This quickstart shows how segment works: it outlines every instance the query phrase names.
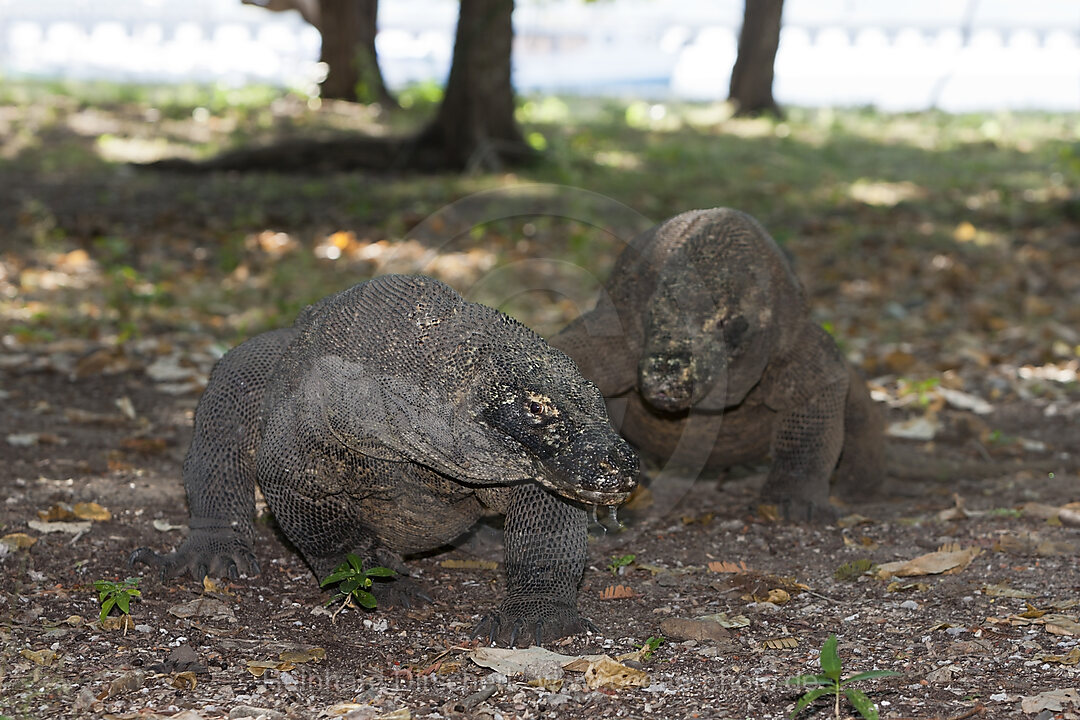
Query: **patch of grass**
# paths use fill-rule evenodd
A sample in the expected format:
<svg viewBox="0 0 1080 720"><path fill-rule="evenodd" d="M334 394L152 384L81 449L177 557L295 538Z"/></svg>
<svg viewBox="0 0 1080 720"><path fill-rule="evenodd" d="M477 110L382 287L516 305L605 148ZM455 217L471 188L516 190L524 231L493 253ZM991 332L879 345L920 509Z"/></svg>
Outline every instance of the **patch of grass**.
<svg viewBox="0 0 1080 720"><path fill-rule="evenodd" d="M621 569L628 566L634 562L636 558L636 554L628 554L620 556L612 556L611 561L606 568L614 575L620 574Z"/></svg>
<svg viewBox="0 0 1080 720"><path fill-rule="evenodd" d="M877 567L869 558L860 558L840 565L834 572L834 577L837 581L848 582L854 581L859 577L868 573L872 574L876 572Z"/></svg>

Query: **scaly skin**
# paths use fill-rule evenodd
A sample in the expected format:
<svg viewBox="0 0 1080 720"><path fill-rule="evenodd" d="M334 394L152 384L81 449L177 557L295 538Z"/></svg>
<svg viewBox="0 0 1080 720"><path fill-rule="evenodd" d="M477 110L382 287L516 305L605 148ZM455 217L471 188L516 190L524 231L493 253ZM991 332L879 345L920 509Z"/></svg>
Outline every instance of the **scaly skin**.
<svg viewBox="0 0 1080 720"><path fill-rule="evenodd" d="M620 256L594 308L570 324L550 342L573 357L585 376L599 384L622 436L652 461L707 473L737 464L772 459L762 498L778 505L787 520L821 522L836 516L829 503L830 479L835 474L834 490L848 498L862 498L877 488L884 476L882 420L856 370L849 365L827 333L811 321L802 288L776 244L752 218L736 211L717 209L683 213L637 237Z"/></svg>
<svg viewBox="0 0 1080 720"><path fill-rule="evenodd" d="M577 589L586 561L586 514L581 503L621 503L635 484L638 458L610 425L599 390L582 378L569 358L502 313L463 300L448 287L427 277L383 276L333 296L303 312L294 327L257 336L227 354L216 366L196 414L195 435L185 465L185 484L192 513L190 535L176 551L162 555L141 547L130 559L160 566L164 577L189 572L199 580L207 573L256 574L252 517L257 480L282 531L300 551L318 578L325 577L352 552L369 566L380 565L409 573L402 556L434 549L456 540L485 513L505 512L508 596L477 630L495 642L544 641L592 627L577 611ZM403 577L374 588L381 603L412 604L429 598L421 585Z"/></svg>

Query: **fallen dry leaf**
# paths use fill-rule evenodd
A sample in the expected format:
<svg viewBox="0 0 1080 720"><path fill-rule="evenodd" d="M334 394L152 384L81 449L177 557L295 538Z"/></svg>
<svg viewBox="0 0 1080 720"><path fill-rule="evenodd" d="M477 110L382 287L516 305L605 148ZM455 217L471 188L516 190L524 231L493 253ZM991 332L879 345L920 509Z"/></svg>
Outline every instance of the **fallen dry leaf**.
<svg viewBox="0 0 1080 720"><path fill-rule="evenodd" d="M28 649L24 649L19 652L22 656L38 665L48 667L54 663L57 657L57 653L50 649L45 649L34 651Z"/></svg>
<svg viewBox="0 0 1080 720"><path fill-rule="evenodd" d="M962 550L941 550L923 555L906 561L898 561L879 565L877 577L881 579L888 579L894 577L905 577L940 574L952 574L963 571L981 551L976 546Z"/></svg>
<svg viewBox="0 0 1080 720"><path fill-rule="evenodd" d="M74 535L73 542L83 535L91 530L92 524L90 521L71 522L45 522L38 520L31 520L27 522L28 527L42 533L49 533L60 532Z"/></svg>
<svg viewBox="0 0 1080 720"><path fill-rule="evenodd" d="M308 649L299 651L289 650L284 651L279 654L279 660L283 662L295 663L300 664L308 662L320 662L326 658L326 649L319 647L313 647Z"/></svg>
<svg viewBox="0 0 1080 720"><path fill-rule="evenodd" d="M718 573L741 573L748 572L750 569L744 561L739 561L738 563L726 561L711 561L707 566L710 571Z"/></svg>
<svg viewBox="0 0 1080 720"><path fill-rule="evenodd" d="M785 590L780 588L770 589L765 601L768 602L779 605L789 602L791 598L790 594Z"/></svg>
<svg viewBox="0 0 1080 720"><path fill-rule="evenodd" d="M982 592L989 597L1004 597L1026 599L1031 599L1037 597L1036 594L1026 591L1019 590L1000 584L990 584L982 587Z"/></svg>
<svg viewBox="0 0 1080 720"><path fill-rule="evenodd" d="M584 677L588 687L593 690L603 687L609 687L613 689L620 689L634 687L648 687L651 683L650 678L644 671L624 665L606 655L602 656L591 663L585 671Z"/></svg>
<svg viewBox="0 0 1080 720"><path fill-rule="evenodd" d="M539 678L560 679L563 675L563 669L582 658L558 654L539 647L534 646L522 649L510 648L478 647L467 656L479 666L494 670L508 676L522 674L528 679Z"/></svg>
<svg viewBox="0 0 1080 720"><path fill-rule="evenodd" d="M74 504L73 508L74 516L81 520L88 520L101 522L105 522L112 519L111 512L96 502L82 502Z"/></svg>
<svg viewBox="0 0 1080 720"><path fill-rule="evenodd" d="M295 665L291 663L278 661L258 661L248 660L246 663L246 668L254 677L261 677L267 670L288 671L294 669Z"/></svg>
<svg viewBox="0 0 1080 720"><path fill-rule="evenodd" d="M172 687L181 690L195 690L197 683L195 673L191 671L187 671L173 674L168 682Z"/></svg>
<svg viewBox="0 0 1080 720"><path fill-rule="evenodd" d="M606 600L631 598L636 595L631 588L625 585L619 584L606 587L601 593L600 598Z"/></svg>
<svg viewBox="0 0 1080 720"><path fill-rule="evenodd" d="M660 627L664 636L677 640L694 640L700 642L725 643L730 642L730 631L713 616L695 618L668 618L662 621Z"/></svg>
<svg viewBox="0 0 1080 720"><path fill-rule="evenodd" d="M868 517L857 513L853 513L839 519L836 523L838 527L843 528L853 527L862 524L872 524L876 521Z"/></svg>
<svg viewBox="0 0 1080 720"><path fill-rule="evenodd" d="M37 542L37 539L25 533L11 533L0 538L0 542L12 549L27 549Z"/></svg>
<svg viewBox="0 0 1080 720"><path fill-rule="evenodd" d="M1077 665L1080 661L1080 647L1073 647L1068 654L1062 655L1056 655L1046 654L1036 655L1034 659L1042 662L1053 663L1069 666Z"/></svg>
<svg viewBox="0 0 1080 720"><path fill-rule="evenodd" d="M886 430L887 436L905 439L929 441L942 429L942 422L935 417L921 416L904 421L891 423Z"/></svg>
<svg viewBox="0 0 1080 720"><path fill-rule="evenodd" d="M1041 620L1050 634L1062 636L1080 636L1080 624L1073 618L1057 613L1050 613L1043 616Z"/></svg>
<svg viewBox="0 0 1080 720"><path fill-rule="evenodd" d="M123 630L125 634L129 631L134 629L135 623L128 614L107 616L104 620L100 622L100 627L104 630Z"/></svg>
<svg viewBox="0 0 1080 720"><path fill-rule="evenodd" d="M1029 696L1021 698L1021 708L1024 713L1033 714L1047 710L1055 712L1065 710L1068 704L1080 707L1080 692L1075 688L1066 688L1046 691L1033 696Z"/></svg>
<svg viewBox="0 0 1080 720"><path fill-rule="evenodd" d="M775 649L782 650L796 648L798 645L798 640L794 637L787 636L785 637L766 639L762 644L765 649Z"/></svg>
<svg viewBox="0 0 1080 720"><path fill-rule="evenodd" d="M223 601L213 598L201 597L187 602L171 606L166 610L171 614L180 618L202 617L212 621L223 621L232 623L236 622L236 617L233 611Z"/></svg>

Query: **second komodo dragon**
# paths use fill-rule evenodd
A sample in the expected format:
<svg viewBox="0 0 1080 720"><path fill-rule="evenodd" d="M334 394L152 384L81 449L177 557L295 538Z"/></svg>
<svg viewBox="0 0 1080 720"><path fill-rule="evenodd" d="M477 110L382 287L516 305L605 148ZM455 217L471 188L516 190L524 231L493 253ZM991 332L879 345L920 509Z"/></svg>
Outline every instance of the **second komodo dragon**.
<svg viewBox="0 0 1080 720"><path fill-rule="evenodd" d="M723 208L685 212L641 234L619 257L594 309L580 316L550 342L573 357L585 376L596 382L609 402L609 411L623 435L645 456L661 463L682 463L694 470L722 468L771 457L771 466L762 493L764 501L776 503L787 520L826 521L836 514L829 504L830 476L840 495L857 496L871 493L883 480L883 423L858 372L849 365L830 336L810 318L804 291L778 246L753 217Z"/></svg>
<svg viewBox="0 0 1080 720"><path fill-rule="evenodd" d="M216 366L196 412L193 440L182 469L191 514L190 533L179 549L163 555L142 547L130 559L160 566L164 577L188 571L199 580L207 573L258 573L253 547L254 488L257 480L280 527L321 579L353 552L369 565L385 565L406 573L401 556L440 547L466 532L485 512L505 513L507 596L477 629L493 641L551 640L592 626L577 611L577 590L587 558L587 504L620 504L634 487L638 464L636 455L611 427L600 391L582 377L571 360L524 326L494 309L464 300L447 285L430 278L388 275L354 286L304 310L293 327L260 334L227 353ZM424 596L420 585L406 577L376 585L376 596L389 603Z"/></svg>

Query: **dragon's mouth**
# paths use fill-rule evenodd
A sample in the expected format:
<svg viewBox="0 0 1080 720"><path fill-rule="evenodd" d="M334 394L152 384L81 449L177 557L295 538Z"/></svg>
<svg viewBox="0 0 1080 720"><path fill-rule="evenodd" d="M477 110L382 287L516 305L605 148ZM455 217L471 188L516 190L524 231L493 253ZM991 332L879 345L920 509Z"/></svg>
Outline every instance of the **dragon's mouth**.
<svg viewBox="0 0 1080 720"><path fill-rule="evenodd" d="M635 478L624 478L617 486L621 489L615 490L605 490L586 487L580 478L572 480L548 474L543 474L536 478L537 482L561 496L569 500L594 505L604 505L611 506L620 505L628 500L637 483Z"/></svg>

